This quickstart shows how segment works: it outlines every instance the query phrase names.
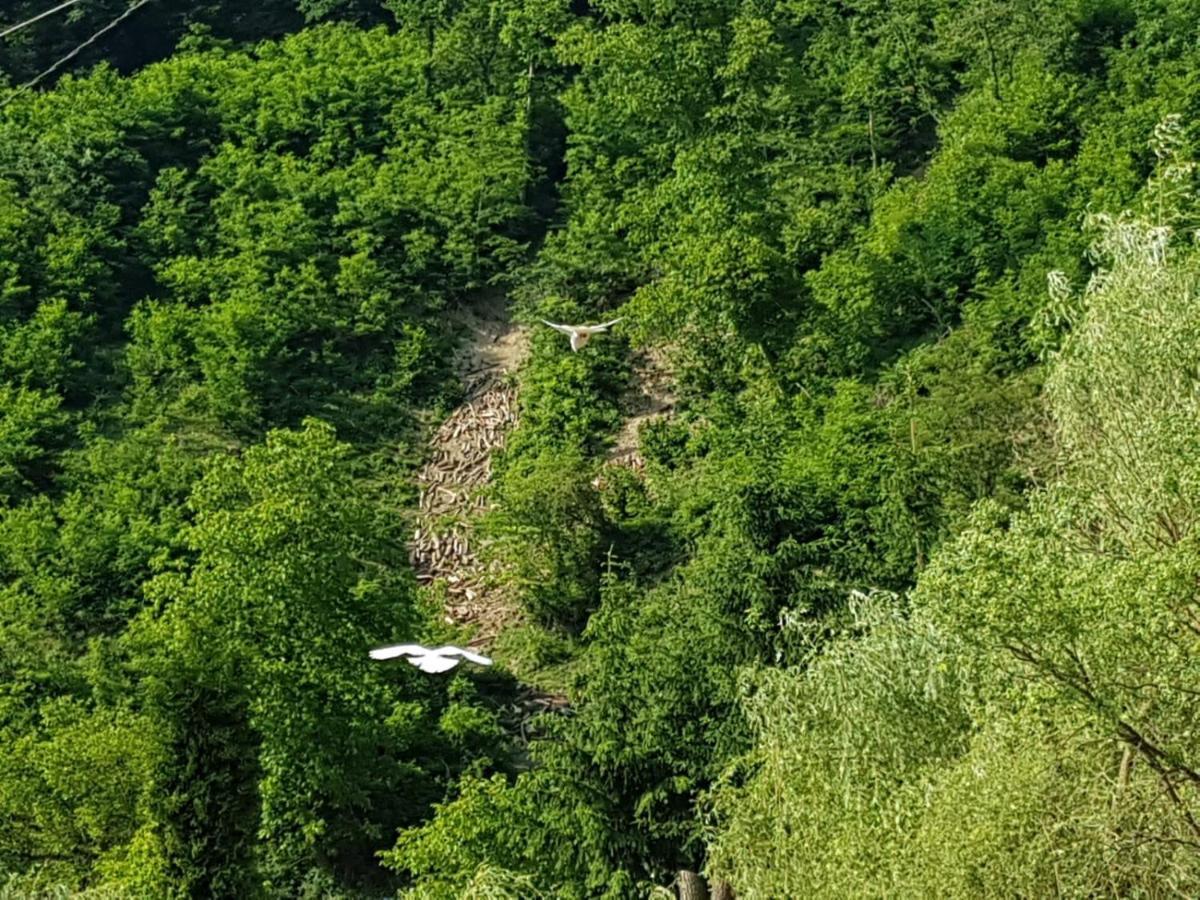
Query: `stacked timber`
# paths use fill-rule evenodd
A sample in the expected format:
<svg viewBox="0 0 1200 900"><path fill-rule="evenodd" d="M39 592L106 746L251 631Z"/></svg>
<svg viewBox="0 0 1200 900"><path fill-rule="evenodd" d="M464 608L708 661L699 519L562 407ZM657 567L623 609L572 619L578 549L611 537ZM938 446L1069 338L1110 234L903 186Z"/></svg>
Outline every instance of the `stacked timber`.
<svg viewBox="0 0 1200 900"><path fill-rule="evenodd" d="M448 600L447 617L456 624L480 621L487 606L484 601L493 572L479 560L471 544L471 520L486 510L488 504L481 490L490 481L492 454L501 448L517 419L515 390L497 380L495 370L483 370L466 376L467 400L452 413L433 436L431 456L416 476L420 494L416 525L409 547L410 559L419 580L427 583L439 580L445 584Z"/></svg>

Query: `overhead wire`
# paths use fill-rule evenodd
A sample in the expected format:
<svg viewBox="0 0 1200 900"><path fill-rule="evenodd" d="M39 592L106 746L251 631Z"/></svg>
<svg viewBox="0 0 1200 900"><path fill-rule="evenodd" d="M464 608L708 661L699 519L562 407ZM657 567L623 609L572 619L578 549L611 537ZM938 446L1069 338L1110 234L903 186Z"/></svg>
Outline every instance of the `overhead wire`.
<svg viewBox="0 0 1200 900"><path fill-rule="evenodd" d="M62 10L82 2L82 0L67 0L67 2L62 3L31 18L0 31L0 38L5 37L39 21Z"/></svg>
<svg viewBox="0 0 1200 900"><path fill-rule="evenodd" d="M0 104L1 109L21 93L35 86L46 77L53 73L64 64L72 59L106 33L116 27L123 21L152 0L138 0L138 2L130 6L120 15L96 32L90 37L29 81L12 90L8 96Z"/></svg>

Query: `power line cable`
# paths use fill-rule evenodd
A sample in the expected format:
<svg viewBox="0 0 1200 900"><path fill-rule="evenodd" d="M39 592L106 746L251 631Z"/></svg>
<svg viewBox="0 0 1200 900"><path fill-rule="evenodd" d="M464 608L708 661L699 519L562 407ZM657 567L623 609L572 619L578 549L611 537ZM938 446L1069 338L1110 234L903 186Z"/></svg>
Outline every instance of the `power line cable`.
<svg viewBox="0 0 1200 900"><path fill-rule="evenodd" d="M72 59L103 35L117 26L137 10L152 0L141 0L128 8L121 14L44 71L12 91L7 98L0 102L0 109L12 101L18 94L35 86L43 79L54 72L64 64Z"/></svg>
<svg viewBox="0 0 1200 900"><path fill-rule="evenodd" d="M0 38L5 37L60 11L81 2L81 0L69 0L55 7L24 21L10 27L0 32Z"/></svg>

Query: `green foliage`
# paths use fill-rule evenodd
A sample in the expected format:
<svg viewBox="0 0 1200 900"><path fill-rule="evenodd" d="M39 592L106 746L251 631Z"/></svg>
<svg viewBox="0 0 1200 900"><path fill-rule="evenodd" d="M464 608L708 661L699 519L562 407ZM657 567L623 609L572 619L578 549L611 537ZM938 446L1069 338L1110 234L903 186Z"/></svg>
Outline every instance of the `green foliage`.
<svg viewBox="0 0 1200 900"><path fill-rule="evenodd" d="M420 878L419 885L411 894L414 898L459 898L476 877L486 878L489 868L495 872L496 881L510 877L504 867L507 860L520 861L522 856L516 825L522 812L501 775L487 779L468 777L461 782L459 795L452 803L441 806L434 825L404 833L396 847L383 855L387 865L409 871Z"/></svg>
<svg viewBox="0 0 1200 900"><path fill-rule="evenodd" d="M1193 483L1197 466L1191 330L1195 322L1195 262L1190 253L1166 260L1167 231L1129 219L1105 223L1098 249L1110 255L1112 269L1093 278L1083 302L1083 311L1056 362L1047 390L1067 458L1061 482L997 534L994 511L981 509L974 527L944 558L922 591L939 614L986 646L1003 648L1050 688L1052 697L1085 709L1092 726L1127 744L1146 768L1166 781L1191 778L1197 764L1191 751L1191 688L1198 674L1187 634L1195 627L1191 587L1197 565L1190 524L1196 505ZM1156 801L1169 812L1165 827L1186 828L1194 815L1195 797L1170 790Z"/></svg>
<svg viewBox="0 0 1200 900"><path fill-rule="evenodd" d="M65 417L60 411L61 400L56 396L35 390L15 389L10 385L1 385L0 390L0 407L3 411L3 417L0 421L0 492L10 497L19 495L37 476L37 463L47 455L46 441L65 424Z"/></svg>
<svg viewBox="0 0 1200 900"><path fill-rule="evenodd" d="M681 867L728 878L740 896L1185 896L1197 893L1196 556L1196 207L1200 56L1186 39L1198 14L1194 0L898 0L602 0L589 6L558 0L276 0L256 5L158 0L86 51L54 87L13 96L0 114L0 893L25 896L630 897L660 893ZM421 432L459 392L450 378L460 304L510 302L533 345L517 380L520 423L494 464L493 507L478 532L527 617L495 642L492 673L428 678L405 665L372 665L365 648L388 639L449 639L435 591L418 592L405 558ZM19 83L121 12L126 4L96 0L9 37L0 49L0 80ZM630 364L630 346L647 346L674 378L667 415L641 423L637 466L611 439L660 374ZM569 698L569 712L515 724L517 685L503 670ZM622 324L577 353L541 322L620 318ZM5 22L42 9L19 1Z"/></svg>
<svg viewBox="0 0 1200 900"><path fill-rule="evenodd" d="M549 451L593 455L604 446L609 435L620 422L619 397L626 384L628 369L619 334L609 332L589 343L584 354L571 351L563 334L539 326L534 336L530 355L521 374L519 404L520 426L500 459L501 471L512 461ZM541 326L541 318L562 322L578 321L588 316L579 306L551 296L534 311ZM542 282L533 279L518 288L526 304L531 304ZM544 277L537 272L532 279Z"/></svg>
<svg viewBox="0 0 1200 900"><path fill-rule="evenodd" d="M749 897L791 896L801 892L829 896L885 896L894 893L894 872L903 870L902 847L921 808L920 777L960 753L970 721L964 701L964 675L945 636L924 622L906 620L885 596L863 597L844 631L830 638L807 667L769 672L744 684L746 711L756 735L755 748L725 773L712 798L712 808L720 827L712 847L711 869Z"/></svg>
<svg viewBox="0 0 1200 900"><path fill-rule="evenodd" d="M509 754L491 699L367 658L368 646L391 639L419 639L430 629L429 611L416 597L403 551L405 483L419 412L442 392L452 334L440 314L520 261L535 224L523 200L533 179L524 94L510 81L448 77L457 53L401 30L319 27L249 52L197 35L173 58L123 79L107 68L15 100L0 113L0 376L0 661L6 687L0 702L0 876L13 891L130 896L349 896L395 889L374 854L423 817L464 770L485 774ZM471 6L471 35L486 43L502 28ZM519 65L511 55L498 54L496 72ZM226 26L252 26L240 12ZM449 14L446 29L468 27Z"/></svg>
<svg viewBox="0 0 1200 900"><path fill-rule="evenodd" d="M711 865L750 897L830 890L858 895L982 897L1042 894L1124 896L1193 893L1200 877L1194 858L1197 807L1194 742L1196 552L1193 537L1195 450L1195 250L1173 245L1171 227L1125 215L1098 218L1094 255L1105 268L1093 275L1081 298L1056 279L1050 314L1065 317L1070 330L1051 363L1046 397L1061 455L1053 483L1031 495L1026 509L1009 511L990 498L976 505L962 534L942 548L919 579L910 614L824 648L804 670L761 676L769 689L747 701L757 732L756 748L728 770L712 801L718 824ZM1161 171L1147 188L1147 205L1163 222L1187 220L1194 203L1188 190L1176 191L1174 204L1157 205ZM1192 166L1165 151L1161 169L1174 168L1173 184L1185 184ZM1176 131L1169 119L1156 135L1156 149Z"/></svg>
<svg viewBox="0 0 1200 900"><path fill-rule="evenodd" d="M320 859L337 859L371 831L369 822L397 814L390 796L405 779L404 767L395 764L413 738L410 722L404 731L380 727L402 700L364 651L378 635L415 625L412 603L399 576L389 576L397 560L371 533L370 512L354 490L343 461L349 448L335 444L330 428L311 423L300 433L275 432L241 459L221 458L193 491L196 525L187 542L197 559L187 576L166 573L146 587L150 600L169 605L160 627L173 652L167 662L173 675L219 698L230 693L256 744L259 860L271 892L293 891L302 873ZM172 823L183 842L198 826L177 818Z"/></svg>
<svg viewBox="0 0 1200 900"><path fill-rule="evenodd" d="M523 606L539 623L577 631L596 604L605 549L604 538L606 522L582 459L570 450L559 453L547 450L535 458L525 458L510 464L495 497L498 506L483 527L497 542L493 552L511 569L514 583L521 589Z"/></svg>

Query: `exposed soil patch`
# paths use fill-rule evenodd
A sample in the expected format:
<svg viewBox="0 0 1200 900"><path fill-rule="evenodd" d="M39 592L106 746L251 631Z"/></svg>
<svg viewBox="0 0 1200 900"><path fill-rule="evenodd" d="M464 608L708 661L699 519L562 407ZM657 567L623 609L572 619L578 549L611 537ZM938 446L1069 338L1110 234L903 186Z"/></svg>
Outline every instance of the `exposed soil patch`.
<svg viewBox="0 0 1200 900"><path fill-rule="evenodd" d="M673 380L663 351L650 348L638 352L633 361L633 371L629 388L622 400L623 424L614 444L607 455L606 463L626 466L640 470L645 464L638 450L639 431L645 423L669 416L674 412L677 398L673 390Z"/></svg>
<svg viewBox="0 0 1200 900"><path fill-rule="evenodd" d="M443 583L447 597L446 616L451 623L477 626L478 632L471 645L489 645L503 625L518 616L514 601L473 551L473 522L487 507L481 489L490 481L492 455L503 446L516 421L516 390L508 382L528 351L528 334L509 320L504 295L491 295L449 314L469 336L456 355L456 364L463 380L466 397L432 436L429 458L417 475L420 497L414 532L409 546L410 558L418 579L425 584Z"/></svg>

